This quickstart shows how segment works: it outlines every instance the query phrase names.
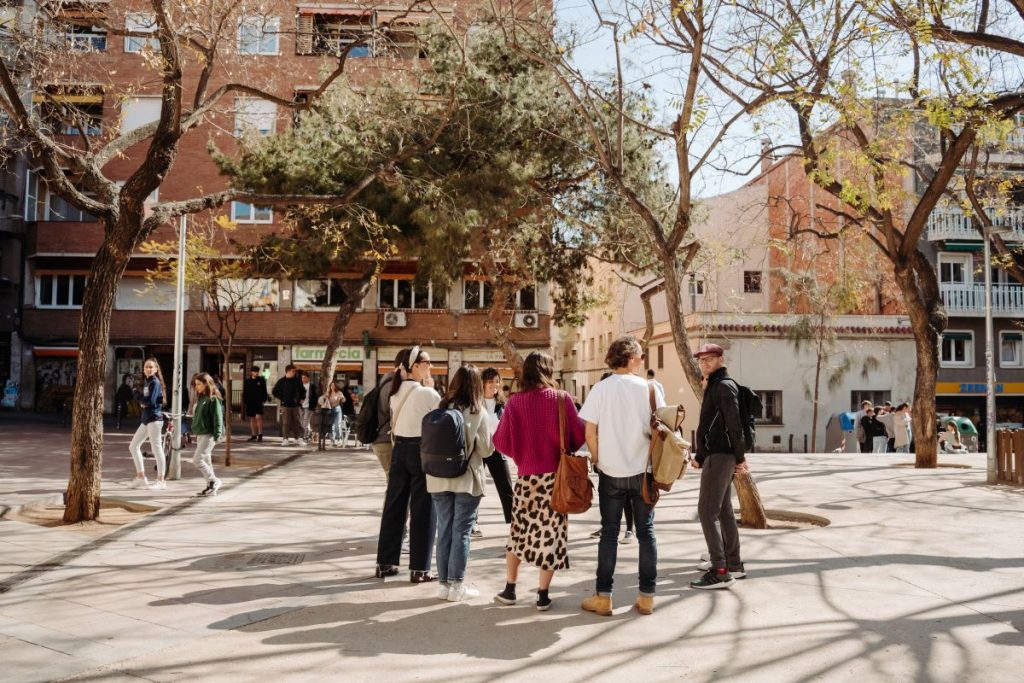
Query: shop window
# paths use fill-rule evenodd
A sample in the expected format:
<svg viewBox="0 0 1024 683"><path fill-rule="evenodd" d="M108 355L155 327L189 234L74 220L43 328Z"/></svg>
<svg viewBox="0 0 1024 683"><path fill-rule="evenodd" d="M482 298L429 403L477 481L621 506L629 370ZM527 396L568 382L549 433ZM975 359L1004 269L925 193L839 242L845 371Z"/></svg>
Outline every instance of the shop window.
<svg viewBox="0 0 1024 683"><path fill-rule="evenodd" d="M87 280L85 275L57 274L46 274L37 276L37 289L36 306L42 308L81 308L85 288Z"/></svg>
<svg viewBox="0 0 1024 683"><path fill-rule="evenodd" d="M276 17L247 16L240 19L238 34L238 50L239 54L262 55L275 55L279 53L280 19Z"/></svg>
<svg viewBox="0 0 1024 683"><path fill-rule="evenodd" d="M744 293L762 293L762 273L759 271L744 271L743 276L743 289Z"/></svg>
<svg viewBox="0 0 1024 683"><path fill-rule="evenodd" d="M1024 333L1018 332L1000 332L1000 367L1020 367L1024 366L1024 350L1022 350L1022 342L1024 342Z"/></svg>
<svg viewBox="0 0 1024 683"><path fill-rule="evenodd" d="M157 23L154 15L150 13L134 12L126 15L125 28L128 33L145 34L157 34ZM133 36L126 36L124 51L128 53L139 53L148 48L155 51L159 49L159 40L155 37Z"/></svg>
<svg viewBox="0 0 1024 683"><path fill-rule="evenodd" d="M231 207L231 220L240 223L268 224L273 222L273 213L271 207L262 207L239 201L233 201Z"/></svg>
<svg viewBox="0 0 1024 683"><path fill-rule="evenodd" d="M973 333L969 331L946 331L941 336L941 354L940 359L942 367L974 367Z"/></svg>
<svg viewBox="0 0 1024 683"><path fill-rule="evenodd" d="M761 400L762 406L762 411L760 415L755 415L755 422L761 424L782 424L782 404L783 392L778 390L756 390L755 392Z"/></svg>

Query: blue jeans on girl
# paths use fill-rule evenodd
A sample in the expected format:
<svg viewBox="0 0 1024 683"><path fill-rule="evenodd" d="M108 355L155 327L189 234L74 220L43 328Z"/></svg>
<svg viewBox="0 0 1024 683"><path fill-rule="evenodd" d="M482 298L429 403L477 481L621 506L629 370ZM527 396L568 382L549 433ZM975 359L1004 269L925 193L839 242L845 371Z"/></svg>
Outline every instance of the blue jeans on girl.
<svg viewBox="0 0 1024 683"><path fill-rule="evenodd" d="M437 527L436 561L439 581L444 584L464 580L468 561L472 529L476 519L481 498L467 493L431 493L433 501Z"/></svg>

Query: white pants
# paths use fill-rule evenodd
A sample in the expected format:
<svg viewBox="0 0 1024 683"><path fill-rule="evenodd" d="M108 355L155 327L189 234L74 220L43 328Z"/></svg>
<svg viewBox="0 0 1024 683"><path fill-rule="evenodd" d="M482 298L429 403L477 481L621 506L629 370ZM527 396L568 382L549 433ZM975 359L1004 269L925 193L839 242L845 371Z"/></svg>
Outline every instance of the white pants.
<svg viewBox="0 0 1024 683"><path fill-rule="evenodd" d="M887 453L887 446L888 438L885 436L874 436L873 439L873 453Z"/></svg>
<svg viewBox="0 0 1024 683"><path fill-rule="evenodd" d="M205 435L197 435L197 444L193 459L193 464L207 480L211 482L217 480L212 465L212 456L213 450L216 444L216 440L213 435L203 434Z"/></svg>
<svg viewBox="0 0 1024 683"><path fill-rule="evenodd" d="M165 479L166 460L162 442L162 434L163 420L156 420L147 424L140 424L131 442L129 449L138 474L145 474L145 467L141 447L144 442L148 439L152 447L157 467L158 479Z"/></svg>

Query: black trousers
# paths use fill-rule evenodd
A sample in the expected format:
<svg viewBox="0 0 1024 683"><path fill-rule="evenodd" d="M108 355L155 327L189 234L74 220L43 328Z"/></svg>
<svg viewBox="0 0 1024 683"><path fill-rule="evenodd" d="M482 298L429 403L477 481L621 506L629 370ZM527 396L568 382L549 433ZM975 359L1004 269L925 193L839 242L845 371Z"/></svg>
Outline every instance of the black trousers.
<svg viewBox="0 0 1024 683"><path fill-rule="evenodd" d="M514 493L507 462L502 454L496 451L484 461L495 484L501 504L506 524L512 524L512 510Z"/></svg>
<svg viewBox="0 0 1024 683"><path fill-rule="evenodd" d="M377 564L399 566L403 533L407 513L409 518L410 570L430 571L436 531L432 499L426 489L426 480L421 466L419 438L396 437L389 473L378 541Z"/></svg>

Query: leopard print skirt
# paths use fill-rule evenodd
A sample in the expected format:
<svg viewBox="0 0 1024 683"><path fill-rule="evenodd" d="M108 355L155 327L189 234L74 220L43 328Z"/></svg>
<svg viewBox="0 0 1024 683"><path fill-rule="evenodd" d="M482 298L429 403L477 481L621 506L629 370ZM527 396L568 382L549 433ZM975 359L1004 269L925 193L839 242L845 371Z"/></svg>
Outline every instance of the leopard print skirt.
<svg viewBox="0 0 1024 683"><path fill-rule="evenodd" d="M550 504L555 477L553 473L518 477L515 485L511 527L505 549L524 562L538 566L541 570L559 570L568 569L570 565L567 550L567 515L555 512Z"/></svg>

